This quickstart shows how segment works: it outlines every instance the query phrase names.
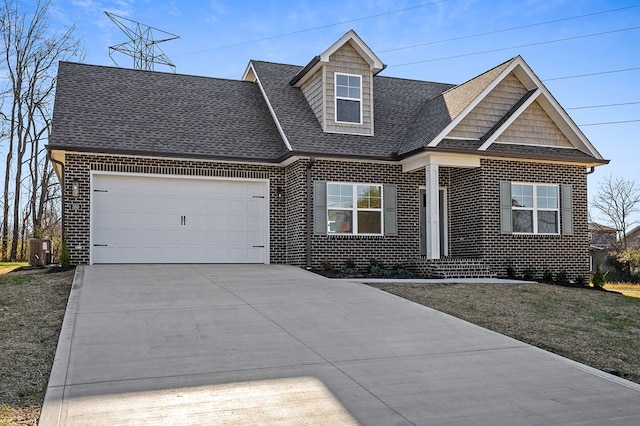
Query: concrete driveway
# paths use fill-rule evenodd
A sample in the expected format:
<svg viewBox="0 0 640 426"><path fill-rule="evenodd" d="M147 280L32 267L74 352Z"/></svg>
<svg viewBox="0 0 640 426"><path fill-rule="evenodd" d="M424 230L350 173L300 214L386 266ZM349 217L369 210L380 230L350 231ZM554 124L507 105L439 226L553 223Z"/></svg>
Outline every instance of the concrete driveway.
<svg viewBox="0 0 640 426"><path fill-rule="evenodd" d="M239 265L97 265L78 268L41 417L40 425L194 424L242 424L491 425L538 424L623 425L640 424L640 386L355 282L328 280L291 266Z"/></svg>

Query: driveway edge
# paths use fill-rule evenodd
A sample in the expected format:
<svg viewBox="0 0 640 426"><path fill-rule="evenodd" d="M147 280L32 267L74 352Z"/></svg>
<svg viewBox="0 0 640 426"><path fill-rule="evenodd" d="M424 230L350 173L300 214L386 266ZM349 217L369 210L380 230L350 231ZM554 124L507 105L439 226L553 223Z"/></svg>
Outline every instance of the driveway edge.
<svg viewBox="0 0 640 426"><path fill-rule="evenodd" d="M46 392L38 424L42 426L59 425L62 415L63 397L65 389L67 372L69 364L76 320L76 315L82 288L84 273L84 266L78 265L76 269L65 312Z"/></svg>

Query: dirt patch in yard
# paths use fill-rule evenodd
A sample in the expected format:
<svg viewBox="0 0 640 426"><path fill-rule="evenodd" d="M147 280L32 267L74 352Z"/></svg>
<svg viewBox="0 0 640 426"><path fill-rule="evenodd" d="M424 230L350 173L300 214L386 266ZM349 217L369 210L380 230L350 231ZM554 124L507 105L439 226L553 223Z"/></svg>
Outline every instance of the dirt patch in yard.
<svg viewBox="0 0 640 426"><path fill-rule="evenodd" d="M44 269L16 271L0 275L0 364L0 425L37 425L47 385L74 272L48 273Z"/></svg>
<svg viewBox="0 0 640 426"><path fill-rule="evenodd" d="M640 299L627 297L616 293L558 286L548 284L527 283L514 285L506 284L372 284L372 286L415 302L438 310L598 369L610 369L625 378L640 384L640 364L638 360L640 349Z"/></svg>

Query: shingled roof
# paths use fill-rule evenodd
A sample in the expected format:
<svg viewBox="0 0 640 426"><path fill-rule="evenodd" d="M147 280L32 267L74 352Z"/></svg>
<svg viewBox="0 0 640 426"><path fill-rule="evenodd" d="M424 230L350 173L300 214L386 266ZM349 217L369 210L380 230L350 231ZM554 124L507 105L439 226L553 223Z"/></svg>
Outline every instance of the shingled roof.
<svg viewBox="0 0 640 426"><path fill-rule="evenodd" d="M493 144L483 151L482 141L446 139L447 129L510 66L522 58L516 57L460 85L378 76L373 77L375 133L371 136L324 132L301 90L290 85L291 80L305 67L253 60L249 65L259 82L210 78L64 62L60 63L52 131L48 149L111 153L269 162L278 163L293 155L314 155L389 160L399 160L420 152L454 151L515 158L540 158L592 163L607 162L583 150L537 146Z"/></svg>
<svg viewBox="0 0 640 426"><path fill-rule="evenodd" d="M49 149L63 149L95 152L140 154L194 158L213 158L261 160L276 160L284 156L287 150L270 115L259 88L250 82L201 77L62 62L59 66L55 106Z"/></svg>
<svg viewBox="0 0 640 426"><path fill-rule="evenodd" d="M251 63L265 91L271 105L295 153L325 154L393 159L397 158L398 151L422 106L427 101L439 95L454 85L379 76L374 76L373 91L375 118L375 134L370 136L330 133L323 132L321 127L300 89L293 87L288 83L303 67L258 61L252 61Z"/></svg>

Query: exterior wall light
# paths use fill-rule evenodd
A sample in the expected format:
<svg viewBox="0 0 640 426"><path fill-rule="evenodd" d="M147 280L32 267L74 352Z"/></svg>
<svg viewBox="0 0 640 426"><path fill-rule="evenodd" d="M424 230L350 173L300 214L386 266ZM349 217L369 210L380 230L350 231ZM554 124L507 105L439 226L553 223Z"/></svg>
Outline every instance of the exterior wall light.
<svg viewBox="0 0 640 426"><path fill-rule="evenodd" d="M74 197L78 197L79 195L79 183L77 180L73 180L72 185L72 190L71 190L73 198Z"/></svg>

